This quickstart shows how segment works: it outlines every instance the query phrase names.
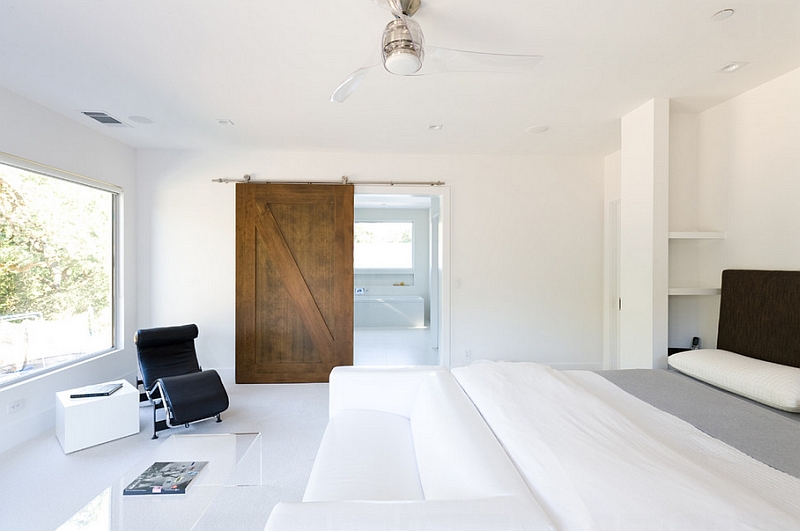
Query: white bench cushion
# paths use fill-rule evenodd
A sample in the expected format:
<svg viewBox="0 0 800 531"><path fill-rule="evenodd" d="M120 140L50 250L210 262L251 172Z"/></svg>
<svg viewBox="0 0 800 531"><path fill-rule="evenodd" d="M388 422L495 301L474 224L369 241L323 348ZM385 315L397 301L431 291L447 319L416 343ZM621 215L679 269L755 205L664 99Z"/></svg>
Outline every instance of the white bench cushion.
<svg viewBox="0 0 800 531"><path fill-rule="evenodd" d="M450 372L436 372L427 376L420 386L412 408L411 425L419 474L426 500L455 500L510 495L530 496L530 492L516 468L475 407Z"/></svg>
<svg viewBox="0 0 800 531"><path fill-rule="evenodd" d="M358 409L340 411L331 417L323 437L304 496L303 502L359 500L363 501L422 500L423 494L418 473L409 421L406 417L380 411Z"/></svg>
<svg viewBox="0 0 800 531"><path fill-rule="evenodd" d="M396 367L368 367L340 366L333 369L330 375L330 384L329 416L332 417L342 410L355 409L363 409L383 411L409 417L416 392L421 382L432 372L448 372L444 367L422 366Z"/></svg>

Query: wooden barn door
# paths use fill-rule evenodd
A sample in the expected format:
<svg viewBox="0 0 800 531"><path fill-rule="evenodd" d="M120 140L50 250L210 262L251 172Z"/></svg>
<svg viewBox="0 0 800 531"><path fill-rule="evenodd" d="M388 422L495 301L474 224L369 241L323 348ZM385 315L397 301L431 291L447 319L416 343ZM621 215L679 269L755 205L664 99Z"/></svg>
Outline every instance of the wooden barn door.
<svg viewBox="0 0 800 531"><path fill-rule="evenodd" d="M353 186L347 185L236 184L236 383L326 382L332 367L353 364Z"/></svg>

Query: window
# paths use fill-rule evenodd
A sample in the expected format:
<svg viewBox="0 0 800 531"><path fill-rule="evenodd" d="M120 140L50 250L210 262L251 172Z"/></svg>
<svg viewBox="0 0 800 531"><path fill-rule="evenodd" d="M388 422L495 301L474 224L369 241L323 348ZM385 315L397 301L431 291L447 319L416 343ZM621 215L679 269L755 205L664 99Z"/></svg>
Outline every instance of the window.
<svg viewBox="0 0 800 531"><path fill-rule="evenodd" d="M111 350L114 346L114 288L115 210L117 192L110 187L103 189L75 177L41 173L0 162L0 385L93 355Z"/></svg>
<svg viewBox="0 0 800 531"><path fill-rule="evenodd" d="M356 221L354 228L354 269L404 270L413 270L413 223L409 221L405 222L376 222Z"/></svg>

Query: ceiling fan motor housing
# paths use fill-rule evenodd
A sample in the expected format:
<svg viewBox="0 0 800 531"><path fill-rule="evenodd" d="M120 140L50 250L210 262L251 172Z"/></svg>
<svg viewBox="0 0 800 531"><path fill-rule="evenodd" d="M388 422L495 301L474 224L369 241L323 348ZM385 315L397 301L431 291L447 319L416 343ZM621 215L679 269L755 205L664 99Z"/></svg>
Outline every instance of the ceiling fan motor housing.
<svg viewBox="0 0 800 531"><path fill-rule="evenodd" d="M418 10L421 4L420 0L372 0L379 5L385 4L394 14L402 14L408 16L413 16Z"/></svg>
<svg viewBox="0 0 800 531"><path fill-rule="evenodd" d="M382 51L384 66L388 72L399 75L410 75L416 73L421 68L424 54L423 48L424 38L420 27L416 22L406 17L397 17L388 23L384 32Z"/></svg>

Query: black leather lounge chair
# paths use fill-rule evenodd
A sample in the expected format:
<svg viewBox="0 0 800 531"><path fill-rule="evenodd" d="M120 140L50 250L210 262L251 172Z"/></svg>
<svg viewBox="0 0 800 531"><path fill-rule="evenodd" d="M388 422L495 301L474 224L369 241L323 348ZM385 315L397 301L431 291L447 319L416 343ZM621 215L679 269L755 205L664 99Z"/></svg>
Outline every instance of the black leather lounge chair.
<svg viewBox="0 0 800 531"><path fill-rule="evenodd" d="M198 362L193 340L198 336L198 327L194 324L180 326L146 329L136 331L134 341L137 347L139 366L146 395L154 405L153 417L154 421L153 439L158 438L157 432L180 425L188 427L190 423L216 416L217 422L221 421L220 413L226 410L229 405L228 395L217 372L213 370L202 370ZM158 409L165 409L165 419L156 421Z"/></svg>

